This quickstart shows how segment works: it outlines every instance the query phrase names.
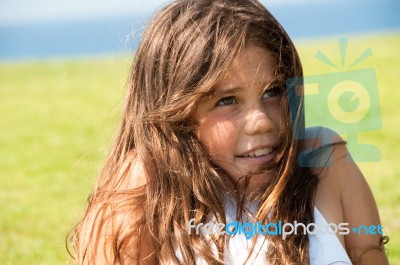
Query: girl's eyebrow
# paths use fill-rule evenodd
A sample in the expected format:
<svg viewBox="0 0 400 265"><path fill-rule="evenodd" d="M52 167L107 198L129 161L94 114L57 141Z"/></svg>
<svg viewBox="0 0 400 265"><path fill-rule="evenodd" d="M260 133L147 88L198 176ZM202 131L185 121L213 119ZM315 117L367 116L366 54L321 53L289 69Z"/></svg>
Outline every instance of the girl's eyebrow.
<svg viewBox="0 0 400 265"><path fill-rule="evenodd" d="M281 79L277 78L273 78L275 79L271 80L264 85L263 87L263 91L265 91L273 87L281 84Z"/></svg>
<svg viewBox="0 0 400 265"><path fill-rule="evenodd" d="M242 90L242 88L240 87L234 87L230 88L218 88L213 92L212 92L211 96L216 97L217 97L229 94L234 94Z"/></svg>
<svg viewBox="0 0 400 265"><path fill-rule="evenodd" d="M279 76L275 77L269 81L263 86L263 90L265 91L269 89L274 87L275 86L280 86L284 84L283 77L282 77Z"/></svg>
<svg viewBox="0 0 400 265"><path fill-rule="evenodd" d="M240 92L240 91L244 89L240 86L234 86L236 87L228 88L218 88L213 91L210 95L210 97L218 97L226 95L233 94ZM263 93L267 90L275 86L280 84L282 82L281 78L274 78L270 80L269 80L261 87L262 89L262 93Z"/></svg>

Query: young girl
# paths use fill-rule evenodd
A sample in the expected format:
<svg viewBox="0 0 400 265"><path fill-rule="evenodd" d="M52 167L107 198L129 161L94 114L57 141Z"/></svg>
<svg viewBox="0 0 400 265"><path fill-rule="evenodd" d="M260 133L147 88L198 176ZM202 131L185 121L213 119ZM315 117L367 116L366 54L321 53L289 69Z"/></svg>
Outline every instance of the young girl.
<svg viewBox="0 0 400 265"><path fill-rule="evenodd" d="M302 66L293 44L279 23L257 0L179 0L173 2L156 14L144 34L133 63L122 121L117 137L99 177L84 217L74 230L73 243L76 253L76 264L372 264L387 264L381 233L372 233L365 229L358 233L351 232L350 228L380 226L377 208L370 190L362 174L349 157L344 141L330 130L321 128L305 129L302 87L291 84L289 80L302 76ZM222 228L237 221L264 224L296 224L312 225L313 229L282 235L278 226L260 229L252 239L248 238L250 226L240 232ZM214 233L208 233L200 226L208 223L214 224ZM309 154L305 160L298 157L305 149ZM330 144L321 145L321 139L331 139ZM332 233L323 232L320 227L330 227Z"/></svg>

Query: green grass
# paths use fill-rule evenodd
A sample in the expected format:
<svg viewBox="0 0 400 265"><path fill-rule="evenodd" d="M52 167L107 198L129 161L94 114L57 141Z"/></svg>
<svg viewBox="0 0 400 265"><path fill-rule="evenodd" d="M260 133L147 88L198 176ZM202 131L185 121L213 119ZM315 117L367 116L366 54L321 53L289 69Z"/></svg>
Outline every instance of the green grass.
<svg viewBox="0 0 400 265"><path fill-rule="evenodd" d="M115 132L121 110L130 58L109 58L65 60L51 60L32 62L0 63L0 203L0 264L66 264L69 258L64 245L65 236L82 215L87 195L90 193L94 180ZM383 126L381 130L361 133L360 141L377 145L382 153L382 161L373 163L360 163L373 191L380 210L383 225L391 240L388 246L391 264L400 264L400 240L394 236L400 235L400 170L395 164L400 158L398 150L399 140L398 111L395 100L400 98L400 83L397 78L400 65L400 38L393 34L360 37L350 37L348 45L348 60L352 61L366 48L370 47L374 54L354 69L372 68L376 69ZM340 65L339 49L335 38L326 38L296 42L302 58L306 75L330 73L341 70L334 69L315 59L315 52L320 49Z"/></svg>
<svg viewBox="0 0 400 265"><path fill-rule="evenodd" d="M0 264L62 264L69 260L64 245L65 236L82 215L83 207L115 129L120 110L129 63L127 59L113 58L72 61L52 61L12 64L4 64L0 66L0 122L1 126L0 137L0 161L1 167L0 176Z"/></svg>

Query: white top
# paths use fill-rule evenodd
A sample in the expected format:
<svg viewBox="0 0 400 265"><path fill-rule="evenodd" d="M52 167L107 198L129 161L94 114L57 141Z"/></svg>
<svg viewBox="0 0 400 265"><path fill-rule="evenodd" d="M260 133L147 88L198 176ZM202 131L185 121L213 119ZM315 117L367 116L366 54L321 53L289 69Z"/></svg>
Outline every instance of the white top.
<svg viewBox="0 0 400 265"><path fill-rule="evenodd" d="M309 236L309 240L310 247L309 251L310 255L310 265L347 264L352 264L344 248L335 234L325 233L316 233ZM237 265L243 265L249 253L253 240L247 240L245 234L237 234L230 238L228 243L225 247L225 260L226 264ZM257 265L266 264L265 257L268 247L268 243L263 235L259 235L257 238L256 245L251 256L246 263ZM228 199L226 206L226 222L228 223L236 221L236 205L234 201ZM322 226L326 227L328 223L318 209L314 207L314 224L319 227ZM253 213L255 213L257 208L257 204L251 204L248 210ZM207 263L203 260L199 258L196 263L199 265L206 265ZM242 217L241 223L249 222L246 217ZM182 260L179 250L176 255Z"/></svg>
<svg viewBox="0 0 400 265"><path fill-rule="evenodd" d="M329 264L352 264L348 255L343 246L335 234L321 234L317 233L309 236L310 244L310 265ZM314 213L315 223L318 224L327 225L328 223L324 217L316 207L314 207Z"/></svg>

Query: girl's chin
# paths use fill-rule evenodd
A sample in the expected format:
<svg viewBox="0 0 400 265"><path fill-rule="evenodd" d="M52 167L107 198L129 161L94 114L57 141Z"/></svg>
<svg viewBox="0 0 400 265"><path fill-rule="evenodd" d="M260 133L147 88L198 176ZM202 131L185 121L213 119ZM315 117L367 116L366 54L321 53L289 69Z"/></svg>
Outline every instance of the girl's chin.
<svg viewBox="0 0 400 265"><path fill-rule="evenodd" d="M249 182L246 190L244 190L244 180L240 185L243 190L243 192L249 193L256 192L264 192L272 182L274 175L272 172L262 172L264 173L253 174Z"/></svg>

